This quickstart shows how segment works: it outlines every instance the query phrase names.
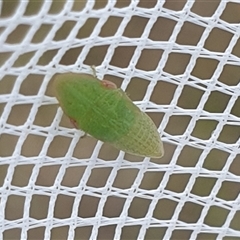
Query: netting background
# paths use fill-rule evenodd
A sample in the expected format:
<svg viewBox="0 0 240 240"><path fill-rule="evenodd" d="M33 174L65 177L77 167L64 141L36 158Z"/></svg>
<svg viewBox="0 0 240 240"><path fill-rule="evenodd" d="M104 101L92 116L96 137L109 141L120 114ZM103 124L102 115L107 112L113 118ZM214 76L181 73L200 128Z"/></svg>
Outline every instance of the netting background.
<svg viewBox="0 0 240 240"><path fill-rule="evenodd" d="M240 239L240 79L240 1L199 1L159 1L135 0L75 1L71 0L49 1L6 0L0 2L0 117L0 239ZM54 74L67 71L91 73L90 65L96 65L98 77L111 80L128 93L131 99L155 121L164 144L165 154L161 159L140 158L120 151L89 136L82 138L83 132L75 129L59 107L53 93L52 80Z"/></svg>

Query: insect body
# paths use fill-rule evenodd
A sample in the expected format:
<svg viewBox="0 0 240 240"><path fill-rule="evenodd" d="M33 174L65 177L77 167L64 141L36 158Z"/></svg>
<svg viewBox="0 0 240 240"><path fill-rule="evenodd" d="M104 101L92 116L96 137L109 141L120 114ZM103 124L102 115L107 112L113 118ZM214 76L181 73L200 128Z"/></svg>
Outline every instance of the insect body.
<svg viewBox="0 0 240 240"><path fill-rule="evenodd" d="M162 156L164 151L162 143L160 139L159 134L155 125L149 116L141 111L128 97L125 92L117 88L115 84L106 80L99 80L91 75L70 73L64 73L56 76L54 80L54 85L56 92L56 96L64 112L71 120L77 128L81 129L87 133L100 140L111 144L117 148L126 152L136 155L148 157L153 157L157 158Z"/></svg>

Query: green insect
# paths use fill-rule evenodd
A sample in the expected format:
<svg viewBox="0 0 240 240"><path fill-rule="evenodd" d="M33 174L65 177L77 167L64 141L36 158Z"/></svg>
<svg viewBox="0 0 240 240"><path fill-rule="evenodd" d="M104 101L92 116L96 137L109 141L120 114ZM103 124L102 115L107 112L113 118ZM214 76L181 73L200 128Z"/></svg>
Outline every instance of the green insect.
<svg viewBox="0 0 240 240"><path fill-rule="evenodd" d="M143 112L129 99L127 95L112 82L105 80L102 81L91 75L86 74L64 73L56 76L54 80L54 85L56 92L56 96L64 112L70 119L76 128L81 129L92 136L104 142L108 142L116 148L132 154L140 156L158 158L163 156L164 152L162 143L159 134L155 125L149 116Z"/></svg>

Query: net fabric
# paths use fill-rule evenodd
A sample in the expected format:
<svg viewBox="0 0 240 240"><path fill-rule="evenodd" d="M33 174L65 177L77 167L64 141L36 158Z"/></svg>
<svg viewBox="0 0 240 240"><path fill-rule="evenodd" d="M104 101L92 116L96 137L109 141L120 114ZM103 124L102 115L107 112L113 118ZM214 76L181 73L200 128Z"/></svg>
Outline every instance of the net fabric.
<svg viewBox="0 0 240 240"><path fill-rule="evenodd" d="M0 113L0 160L1 198L0 219L1 239L19 238L62 239L240 239L240 147L240 87L239 81L240 57L240 32L239 1L112 1L67 1L1 1L0 36L1 47L0 54ZM111 80L128 92L136 104L150 115L158 127L165 147L165 156L160 159L139 158L119 151L88 136L81 138L84 133L73 128L59 107L53 94L52 81L53 74L68 71L92 73L90 65L96 65L97 77Z"/></svg>

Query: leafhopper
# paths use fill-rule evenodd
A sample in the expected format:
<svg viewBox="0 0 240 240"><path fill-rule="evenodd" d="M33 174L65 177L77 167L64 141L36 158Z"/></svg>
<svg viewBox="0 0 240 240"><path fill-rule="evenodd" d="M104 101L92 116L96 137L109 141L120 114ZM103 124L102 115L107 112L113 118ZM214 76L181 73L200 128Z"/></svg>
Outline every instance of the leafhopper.
<svg viewBox="0 0 240 240"><path fill-rule="evenodd" d="M63 111L67 115L77 128L82 130L99 140L109 143L115 147L128 153L140 156L156 158L162 157L164 153L163 145L156 127L150 117L139 109L130 99L123 90L119 88L113 83L106 80L100 80L93 76L87 74L63 73L56 76L54 80L54 86L57 98Z"/></svg>

